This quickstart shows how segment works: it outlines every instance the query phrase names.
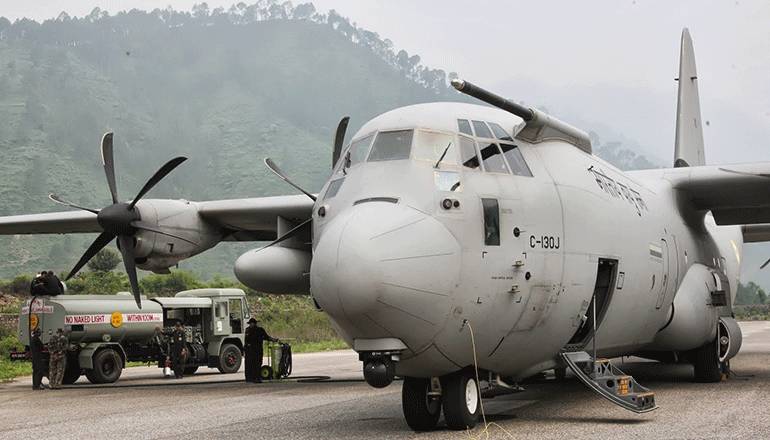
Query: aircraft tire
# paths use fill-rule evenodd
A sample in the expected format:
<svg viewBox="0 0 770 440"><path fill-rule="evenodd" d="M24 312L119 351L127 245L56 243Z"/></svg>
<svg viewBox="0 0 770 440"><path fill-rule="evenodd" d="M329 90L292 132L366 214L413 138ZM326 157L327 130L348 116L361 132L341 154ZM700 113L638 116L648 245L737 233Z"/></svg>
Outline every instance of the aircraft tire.
<svg viewBox="0 0 770 440"><path fill-rule="evenodd" d="M430 378L423 378L405 377L403 381L402 390L402 410L407 423L410 428L417 432L434 430L441 415L441 399L428 397L428 393L430 389Z"/></svg>
<svg viewBox="0 0 770 440"><path fill-rule="evenodd" d="M722 371L722 366L719 360L719 355L717 341L714 340L694 350L693 356L694 378L696 382L705 383L714 383L721 381Z"/></svg>
<svg viewBox="0 0 770 440"><path fill-rule="evenodd" d="M472 429L476 424L480 413L481 399L479 391L479 387L472 370L466 369L454 374L446 376L442 379L442 386L443 392L442 407L447 425L450 429L459 430Z"/></svg>

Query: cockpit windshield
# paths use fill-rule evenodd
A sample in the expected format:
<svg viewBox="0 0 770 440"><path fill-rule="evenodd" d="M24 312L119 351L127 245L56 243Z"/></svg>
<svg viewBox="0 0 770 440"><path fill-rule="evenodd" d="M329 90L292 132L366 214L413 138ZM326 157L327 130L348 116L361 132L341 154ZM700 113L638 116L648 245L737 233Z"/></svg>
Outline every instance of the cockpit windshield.
<svg viewBox="0 0 770 440"><path fill-rule="evenodd" d="M430 161L431 164L437 164L441 158L440 165L448 164L457 165L457 157L456 148L453 135L425 130L417 130L416 139L414 146L413 159Z"/></svg>
<svg viewBox="0 0 770 440"><path fill-rule="evenodd" d="M376 137L370 155L369 153L368 162L409 159L410 155L413 135L413 130L406 130L379 132Z"/></svg>

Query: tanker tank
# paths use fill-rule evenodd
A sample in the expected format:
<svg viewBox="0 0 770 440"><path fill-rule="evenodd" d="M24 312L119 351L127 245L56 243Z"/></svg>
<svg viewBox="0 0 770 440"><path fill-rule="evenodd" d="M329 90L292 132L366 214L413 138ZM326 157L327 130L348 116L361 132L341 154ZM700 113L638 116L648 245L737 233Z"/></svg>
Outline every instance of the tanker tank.
<svg viewBox="0 0 770 440"><path fill-rule="evenodd" d="M68 328L72 331L69 336L70 342L78 344L93 342L144 343L153 337L156 327L163 327L163 311L161 305L143 297L142 309L138 308L133 296L127 293L119 293L115 295L64 295L37 298L30 312L29 307L30 299L22 309L19 322L19 341L25 345L29 345L29 323L31 319L33 329L37 325L42 330L41 339L45 343L58 328Z"/></svg>

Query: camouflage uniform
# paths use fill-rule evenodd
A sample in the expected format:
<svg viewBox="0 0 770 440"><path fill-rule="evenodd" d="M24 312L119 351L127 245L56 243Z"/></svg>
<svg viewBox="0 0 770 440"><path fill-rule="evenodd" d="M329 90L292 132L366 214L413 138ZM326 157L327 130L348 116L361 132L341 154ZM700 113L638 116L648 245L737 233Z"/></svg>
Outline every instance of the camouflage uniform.
<svg viewBox="0 0 770 440"><path fill-rule="evenodd" d="M59 331L49 339L48 345L49 355L49 384L52 389L60 389L62 382L64 373L66 366L66 355L69 343L68 338L60 331Z"/></svg>

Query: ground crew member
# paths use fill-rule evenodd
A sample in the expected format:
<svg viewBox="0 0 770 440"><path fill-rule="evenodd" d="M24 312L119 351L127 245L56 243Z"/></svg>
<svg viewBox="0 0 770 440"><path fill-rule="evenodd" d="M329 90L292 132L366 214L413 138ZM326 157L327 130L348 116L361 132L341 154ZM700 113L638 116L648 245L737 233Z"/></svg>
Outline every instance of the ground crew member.
<svg viewBox="0 0 770 440"><path fill-rule="evenodd" d="M245 354L245 379L247 382L262 383L260 372L263 356L263 344L265 340L276 342L278 340L268 335L264 329L260 326L255 318L251 318L248 322L248 326L245 332L245 344L244 348Z"/></svg>
<svg viewBox="0 0 770 440"><path fill-rule="evenodd" d="M176 378L182 378L184 373L185 365L187 357L186 334L183 326L180 321L177 321L174 329L171 335L171 355L174 374Z"/></svg>
<svg viewBox="0 0 770 440"><path fill-rule="evenodd" d="M69 343L67 336L64 335L63 331L60 327L50 339L48 343L49 357L49 384L51 389L61 389L62 382L66 365L66 354L68 349Z"/></svg>
<svg viewBox="0 0 770 440"><path fill-rule="evenodd" d="M64 293L64 286L57 276L51 271L40 271L32 281L31 286L31 293L33 296L44 295L52 296L59 295Z"/></svg>
<svg viewBox="0 0 770 440"><path fill-rule="evenodd" d="M41 333L39 328L34 328L31 333L30 346L33 373L32 384L32 390L39 390L43 389L42 384L42 379L44 375L44 370L45 368L43 356L43 344L40 338Z"/></svg>

